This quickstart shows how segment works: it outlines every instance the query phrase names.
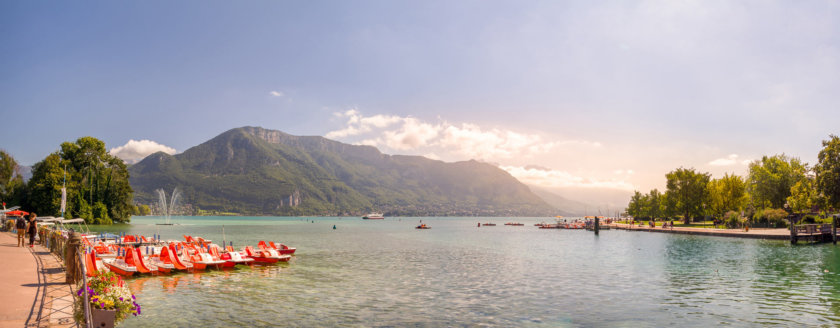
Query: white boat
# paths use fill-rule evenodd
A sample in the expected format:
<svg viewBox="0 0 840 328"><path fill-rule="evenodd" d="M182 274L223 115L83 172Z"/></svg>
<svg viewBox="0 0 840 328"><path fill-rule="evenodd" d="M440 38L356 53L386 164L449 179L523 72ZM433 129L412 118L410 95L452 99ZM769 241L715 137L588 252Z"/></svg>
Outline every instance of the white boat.
<svg viewBox="0 0 840 328"><path fill-rule="evenodd" d="M384 215L381 213L371 213L362 217L362 218L367 220L374 219L384 219Z"/></svg>

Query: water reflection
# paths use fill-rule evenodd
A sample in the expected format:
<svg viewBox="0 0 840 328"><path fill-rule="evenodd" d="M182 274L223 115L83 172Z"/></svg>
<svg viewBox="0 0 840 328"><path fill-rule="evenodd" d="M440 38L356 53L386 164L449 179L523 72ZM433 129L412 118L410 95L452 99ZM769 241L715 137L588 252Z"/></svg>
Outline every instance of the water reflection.
<svg viewBox="0 0 840 328"><path fill-rule="evenodd" d="M139 291L145 315L125 321L124 327L151 326L156 322L167 322L174 326L192 326L198 321L207 326L500 326L538 326L542 327L587 326L755 326L778 324L786 326L838 325L840 291L838 250L832 245L792 247L783 242L700 237L605 230L596 238L591 232L513 228L507 227L475 228L475 219L423 219L436 228L419 232L412 228L416 220L371 223L344 219L339 230L331 230L334 221L310 223L287 222L258 225L226 226L226 238L239 245L247 240L282 239L300 250L290 264L239 266L234 269L129 279L132 290ZM217 226L194 225L173 228L172 234L184 232L216 239ZM130 229L139 230L155 228L139 226Z"/></svg>

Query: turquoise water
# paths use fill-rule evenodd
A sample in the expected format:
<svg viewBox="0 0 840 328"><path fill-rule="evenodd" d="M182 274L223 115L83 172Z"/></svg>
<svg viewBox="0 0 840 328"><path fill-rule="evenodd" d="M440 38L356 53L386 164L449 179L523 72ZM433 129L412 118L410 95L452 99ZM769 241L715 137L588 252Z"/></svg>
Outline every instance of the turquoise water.
<svg viewBox="0 0 840 328"><path fill-rule="evenodd" d="M422 218L432 229L414 230L421 218L391 218L369 221L354 218L174 217L175 226L157 226L158 217L134 217L131 225L94 228L148 235L159 233L166 239L182 239L183 233L221 241L223 237L238 247L262 240L280 241L299 249L290 263L268 266L238 267L233 270L128 279L143 308L143 316L126 320L123 327L184 326L393 326L656 327L767 326L840 326L840 250L832 244L791 247L787 242L620 231L602 231L600 237L584 230L542 230L532 226L542 218L517 218L523 227L503 226L510 218ZM495 222L499 226L476 228L477 222Z"/></svg>

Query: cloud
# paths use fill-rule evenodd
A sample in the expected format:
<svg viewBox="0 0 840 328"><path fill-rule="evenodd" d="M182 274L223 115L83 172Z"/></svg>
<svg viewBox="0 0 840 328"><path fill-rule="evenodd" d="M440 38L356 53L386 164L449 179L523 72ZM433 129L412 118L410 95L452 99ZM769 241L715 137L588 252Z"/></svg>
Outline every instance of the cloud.
<svg viewBox="0 0 840 328"><path fill-rule="evenodd" d="M141 160L147 156L156 152L161 151L171 155L176 153L175 149L150 140L139 140L139 141L131 139L125 145L113 148L109 152L110 154L119 158L128 164L133 164Z"/></svg>
<svg viewBox="0 0 840 328"><path fill-rule="evenodd" d="M335 117L345 121L344 128L327 133L324 137L360 144L374 146L382 149L415 154L435 154L436 158L452 160L479 159L485 161L529 157L550 152L561 146L582 146L592 148L600 147L601 143L576 140L554 141L545 141L541 135L496 128L487 128L471 123L453 124L439 118L437 122L429 122L410 116L381 115L365 116L356 109L351 109L344 112L334 113Z"/></svg>
<svg viewBox="0 0 840 328"><path fill-rule="evenodd" d="M523 167L515 166L498 166L525 184L534 185L547 188L568 188L572 187L616 189L620 190L631 191L636 189L634 185L624 180L614 179L607 180L583 177L575 175L565 171L555 170L539 167L527 166Z"/></svg>
<svg viewBox="0 0 840 328"><path fill-rule="evenodd" d="M279 91L271 91L269 94L274 97L282 97L286 95L283 92Z"/></svg>
<svg viewBox="0 0 840 328"><path fill-rule="evenodd" d="M739 161L738 159L739 155L735 154L729 154L726 158L722 158L716 159L708 163L709 165L716 166L729 166L738 164L742 165L746 165L750 163L750 160L743 160Z"/></svg>

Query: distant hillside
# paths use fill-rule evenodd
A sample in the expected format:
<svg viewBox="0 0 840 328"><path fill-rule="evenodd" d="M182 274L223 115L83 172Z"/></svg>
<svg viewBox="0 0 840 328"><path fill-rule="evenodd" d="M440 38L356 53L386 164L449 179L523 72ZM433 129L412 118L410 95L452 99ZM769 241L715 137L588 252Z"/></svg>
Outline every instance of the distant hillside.
<svg viewBox="0 0 840 328"><path fill-rule="evenodd" d="M572 200L563 197L555 193L538 187L530 186L533 193L538 196L551 206L558 210L559 215L568 216L583 216L587 214L586 209L594 210L594 206L585 203Z"/></svg>
<svg viewBox="0 0 840 328"><path fill-rule="evenodd" d="M175 186L182 190L185 202L201 209L252 215L358 215L372 211L381 211L388 215L477 215L500 216L530 215L537 216L553 215L557 213L526 186L502 170L489 164L472 161L447 163L418 156L387 155L370 146L349 145L317 136L297 136L256 127L244 127L231 130L175 156L156 152L129 168L136 201L149 204L156 201L155 189L162 188L169 193Z"/></svg>

